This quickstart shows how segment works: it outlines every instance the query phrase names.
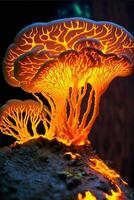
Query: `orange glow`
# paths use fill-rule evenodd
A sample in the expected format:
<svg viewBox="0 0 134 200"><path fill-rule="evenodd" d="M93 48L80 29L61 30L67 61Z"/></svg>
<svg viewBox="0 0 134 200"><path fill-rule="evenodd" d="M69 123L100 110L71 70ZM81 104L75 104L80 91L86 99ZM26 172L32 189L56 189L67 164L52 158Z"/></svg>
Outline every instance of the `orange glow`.
<svg viewBox="0 0 134 200"><path fill-rule="evenodd" d="M15 39L14 44L12 44L8 50L4 61L5 77L7 81L14 86L20 86L20 79L15 75L14 77L14 67L18 69L18 66L14 66L14 62L17 60L19 65L20 61L23 68L23 77L28 77L27 81L32 79L37 72L41 65L57 56L61 53L67 50L74 49L79 51L84 47L92 47L101 50L103 53L108 54L110 53L118 55L125 55L133 59L133 50L134 46L133 41L133 37L123 28L113 23L107 22L97 22L82 18L69 18L67 19L58 20L48 23L36 23L27 27L21 31L19 33Z"/></svg>
<svg viewBox="0 0 134 200"><path fill-rule="evenodd" d="M116 180L120 179L124 185L127 185L127 183L121 179L119 174L113 170L108 167L102 160L95 158L93 158L88 161L92 162L90 163L90 167L101 174L115 184L115 185L117 189L117 191L111 190L111 194L110 195L105 193L104 194L107 200L124 200L125 198L118 185L118 181Z"/></svg>
<svg viewBox="0 0 134 200"><path fill-rule="evenodd" d="M77 153L67 152L63 155L70 155L72 159L80 158L80 154Z"/></svg>
<svg viewBox="0 0 134 200"><path fill-rule="evenodd" d="M116 185L117 189L117 191L111 190L111 194L104 193L104 195L106 199L107 200L125 200L125 198L124 198L122 193L119 187ZM86 194L82 195L81 193L78 193L78 197L77 200L97 200L97 198L90 192L88 191L84 193Z"/></svg>
<svg viewBox="0 0 134 200"><path fill-rule="evenodd" d="M46 122L45 109L44 110L44 114L42 110L41 112L40 104L37 102L32 100L28 100L24 101L18 100L14 99L16 100L11 100L7 102L4 106L1 107L0 114L0 129L2 133L13 137L16 138L19 143L22 143L30 139L39 137L40 136L37 130L37 128L41 121L42 121L43 125L47 128L46 126ZM29 129L30 125L31 127L30 132Z"/></svg>
<svg viewBox="0 0 134 200"><path fill-rule="evenodd" d="M125 200L123 197L123 195L119 187L116 185L117 189L117 192L113 190L111 190L111 194L110 195L105 193L104 194L107 200Z"/></svg>
<svg viewBox="0 0 134 200"><path fill-rule="evenodd" d="M56 138L59 141L67 145L83 145L88 142L88 136L95 121L99 113L99 106L101 95L105 92L112 80L118 76L127 76L131 74L133 70L134 50L134 44L132 35L128 33L125 29L115 24L107 22L97 22L81 18L71 18L54 21L49 23L36 23L22 30L16 37L13 44L9 46L3 64L3 68L5 80L12 86L19 87L35 96L35 93L41 93L43 97L47 100L51 108L46 110L46 112L50 118L49 126L46 127L45 138L50 139ZM84 113L82 113L82 104L86 96L88 97ZM40 108L43 108L43 102L36 96L37 99L40 103ZM89 85L91 88L90 92L88 91Z"/></svg>
<svg viewBox="0 0 134 200"><path fill-rule="evenodd" d="M98 200L96 198L91 192L87 191L87 193L86 191L83 198L83 195L80 193L78 193L78 197L77 200Z"/></svg>
<svg viewBox="0 0 134 200"><path fill-rule="evenodd" d="M93 158L88 161L91 161L91 163L90 167L96 171L104 175L104 177L106 177L111 180L113 180L117 178L120 178L120 175L113 170L108 167L102 160L94 158Z"/></svg>

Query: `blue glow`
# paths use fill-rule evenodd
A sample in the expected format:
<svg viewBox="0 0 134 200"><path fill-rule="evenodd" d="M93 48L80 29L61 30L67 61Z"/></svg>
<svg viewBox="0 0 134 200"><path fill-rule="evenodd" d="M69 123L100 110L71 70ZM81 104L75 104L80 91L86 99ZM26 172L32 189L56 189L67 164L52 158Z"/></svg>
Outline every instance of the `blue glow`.
<svg viewBox="0 0 134 200"><path fill-rule="evenodd" d="M74 16L78 17L82 17L91 18L91 8L89 2L84 2L84 1L82 2L78 0L74 2L69 1L66 7L64 5L63 9L62 7L57 11L58 17L63 18Z"/></svg>

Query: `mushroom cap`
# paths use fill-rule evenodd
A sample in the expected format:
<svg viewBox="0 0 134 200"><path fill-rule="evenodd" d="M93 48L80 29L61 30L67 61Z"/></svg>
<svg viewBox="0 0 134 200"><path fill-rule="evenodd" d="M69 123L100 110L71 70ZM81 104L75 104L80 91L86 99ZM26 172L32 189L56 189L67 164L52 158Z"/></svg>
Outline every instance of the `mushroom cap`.
<svg viewBox="0 0 134 200"><path fill-rule="evenodd" d="M35 109L37 113L38 109L40 113L40 103L36 101L31 99L25 100L15 99L11 99L13 100L8 100L0 109L0 115L2 120L2 115L8 115L10 113L11 115L13 111L14 112L17 110L21 111L25 111L28 110L30 112L31 111L35 112Z"/></svg>
<svg viewBox="0 0 134 200"><path fill-rule="evenodd" d="M77 77L78 83L78 89L84 86L86 82L92 85L92 87L100 92L104 92L110 82L117 76L125 76L130 74L131 68L131 61L125 56L118 57L117 55L113 54L104 54L100 51L96 49L88 47L84 47L81 51L72 50L66 51L60 54L57 58L47 62L40 68L35 76L32 81L30 86L30 90L34 91L36 93L43 92L47 92L54 95L55 94L57 95L58 91L63 94L64 92L68 91L68 88L73 87L74 83L74 78ZM27 85L24 85L24 89L28 90Z"/></svg>
<svg viewBox="0 0 134 200"><path fill-rule="evenodd" d="M126 30L124 28L113 23L102 21L103 22L98 22L82 18L76 18L70 18L58 20L46 23L36 23L26 27L19 32L15 39L13 44L9 46L3 62L3 69L5 80L11 85L17 87L21 87L28 92L35 92L43 90L36 87L43 84L51 85L57 80L55 75L62 79L65 83L62 85L70 85L72 84L71 80L67 80L67 76L62 74L62 69L66 62L69 67L70 65L71 73L75 67L79 71L78 75L83 74L88 71L90 77L91 68L99 69L102 68L100 75L103 77L98 80L102 80L106 76L103 69L108 68L110 74L112 69L117 72L115 76L126 76L132 73L133 69L134 55L134 37ZM83 62L84 68L80 67L80 62ZM88 81L95 84L96 79ZM70 73L69 70L63 70L65 72ZM68 56L68 61L64 58ZM79 60L82 56L82 61ZM116 70L115 69L115 65L116 63ZM72 78L70 74L70 78Z"/></svg>

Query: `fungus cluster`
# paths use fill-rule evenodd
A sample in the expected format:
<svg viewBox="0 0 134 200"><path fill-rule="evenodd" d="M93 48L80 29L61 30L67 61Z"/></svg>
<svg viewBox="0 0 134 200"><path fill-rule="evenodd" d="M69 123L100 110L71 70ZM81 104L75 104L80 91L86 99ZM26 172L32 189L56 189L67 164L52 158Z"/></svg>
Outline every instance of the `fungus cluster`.
<svg viewBox="0 0 134 200"><path fill-rule="evenodd" d="M81 18L69 18L46 23L36 23L29 26L20 31L16 37L13 44L10 45L3 62L3 69L5 80L11 85L15 87L20 87L25 91L33 94L40 103L39 107L40 113L43 113L43 104L37 95L37 93L41 93L43 97L47 100L50 105L50 109L45 109L46 114L50 116L49 126L46 125L45 137L49 139L55 138L67 145L82 145L86 143L91 129L99 112L99 104L101 96L106 90L113 79L119 76L127 76L131 74L133 70L134 50L134 44L132 35L127 32L124 28L109 22L97 22ZM2 123L6 121L4 112L2 110L1 119ZM4 134L8 134L2 124L1 130ZM20 117L16 117L16 121L20 121ZM17 104L18 102L13 101L12 104ZM82 106L84 103L84 113ZM35 104L31 101L31 105ZM86 97L89 100L85 101ZM19 127L17 132L20 132ZM6 112L8 113L8 107Z"/></svg>
<svg viewBox="0 0 134 200"><path fill-rule="evenodd" d="M97 22L81 18L69 18L46 23L36 23L29 26L20 31L16 37L13 44L9 46L3 62L3 70L5 79L7 83L14 87L20 87L25 91L33 94L37 101L31 100L24 101L15 99L7 102L0 110L0 131L4 134L12 136L19 142L24 142L32 138L36 138L41 136L50 140L55 139L69 146L73 144L77 146L89 143L88 136L99 112L99 106L101 95L105 92L112 80L119 76L124 77L129 75L133 72L134 52L134 40L132 35L123 28L115 24L107 22ZM115 183L117 191L111 190L111 194L104 194L107 200L113 199L117 200L122 199L122 193L115 180L120 177L115 171L111 170L102 162L97 159L90 159L91 168L97 172L103 174L106 178ZM86 191L84 196L78 192L78 200L85 199L90 199L95 200L96 198L91 191ZM50 108L46 107L40 97L39 93L48 101ZM81 155L67 152L66 155L70 155L73 160L77 158Z"/></svg>

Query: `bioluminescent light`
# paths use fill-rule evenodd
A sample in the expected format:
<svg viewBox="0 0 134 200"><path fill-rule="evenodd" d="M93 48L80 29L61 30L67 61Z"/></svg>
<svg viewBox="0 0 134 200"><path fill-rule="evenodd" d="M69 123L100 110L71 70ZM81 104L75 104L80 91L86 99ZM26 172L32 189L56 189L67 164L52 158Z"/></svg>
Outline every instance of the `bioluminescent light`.
<svg viewBox="0 0 134 200"><path fill-rule="evenodd" d="M108 22L97 22L81 18L70 18L53 21L48 23L36 23L29 26L20 31L16 37L13 44L9 46L3 64L4 62L3 68L5 80L11 85L15 87L20 87L24 90L37 96L37 93L41 93L50 104L51 109L46 109L45 112L50 116L50 122L45 129L46 129L45 137L49 139L55 138L60 141L68 145L72 144L77 145L82 145L86 143L87 139L95 120L99 113L99 105L101 96L106 90L113 79L119 76L124 77L129 75L133 72L134 49L134 43L133 36L130 34L123 28L115 24ZM84 114L82 114L82 103L87 92L88 85L90 85L91 89ZM40 103L40 109L43 109L43 104L39 98L37 97ZM91 118L88 117L91 112ZM93 106L93 111L91 111Z"/></svg>

